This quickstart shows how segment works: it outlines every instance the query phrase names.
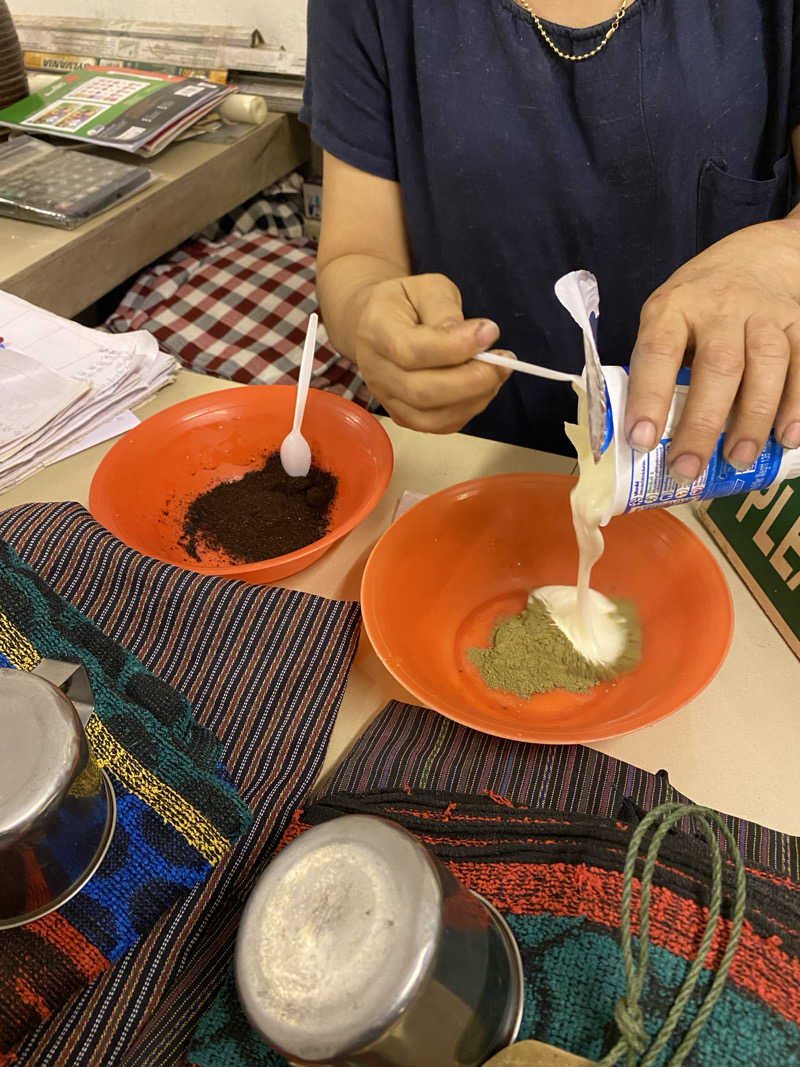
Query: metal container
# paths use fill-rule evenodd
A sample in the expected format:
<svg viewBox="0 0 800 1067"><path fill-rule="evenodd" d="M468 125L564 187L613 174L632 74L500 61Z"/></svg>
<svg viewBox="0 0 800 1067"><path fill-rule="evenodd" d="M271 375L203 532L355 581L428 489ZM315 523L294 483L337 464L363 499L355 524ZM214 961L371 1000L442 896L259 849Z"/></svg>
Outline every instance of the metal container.
<svg viewBox="0 0 800 1067"><path fill-rule="evenodd" d="M74 703L54 684L40 674L0 668L0 929L23 925L60 907L86 883L102 860L112 836L115 820L115 800L112 786L94 758ZM73 690L86 717L91 712L91 694L83 668L45 660L37 671L51 674Z"/></svg>
<svg viewBox="0 0 800 1067"><path fill-rule="evenodd" d="M523 980L519 951L507 924L489 903L460 884L411 834L392 822L375 816L349 815L332 820L303 833L274 859L257 883L244 910L236 945L236 978L240 1000L253 1027L294 1064L379 1067L476 1067L516 1038L522 1016Z"/></svg>

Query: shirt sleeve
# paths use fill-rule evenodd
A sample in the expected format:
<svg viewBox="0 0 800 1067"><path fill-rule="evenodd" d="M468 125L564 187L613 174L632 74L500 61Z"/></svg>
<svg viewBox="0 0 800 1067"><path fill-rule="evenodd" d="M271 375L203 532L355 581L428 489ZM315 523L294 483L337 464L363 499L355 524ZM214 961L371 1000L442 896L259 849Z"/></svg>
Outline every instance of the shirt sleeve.
<svg viewBox="0 0 800 1067"><path fill-rule="evenodd" d="M309 127L314 142L336 157L353 166L382 178L397 181L397 165L394 141L394 131L386 56L374 0L310 0L308 7L308 32L307 65L303 104L299 117Z"/></svg>

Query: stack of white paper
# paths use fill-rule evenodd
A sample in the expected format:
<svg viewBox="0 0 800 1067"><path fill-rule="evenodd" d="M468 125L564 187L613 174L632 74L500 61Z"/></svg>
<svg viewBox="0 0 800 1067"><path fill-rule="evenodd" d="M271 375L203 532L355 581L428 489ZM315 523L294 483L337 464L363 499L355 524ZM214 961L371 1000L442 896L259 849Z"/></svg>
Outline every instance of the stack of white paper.
<svg viewBox="0 0 800 1067"><path fill-rule="evenodd" d="M0 291L0 492L64 456L102 440L131 424L119 418L174 378L178 369L177 361L160 351L154 338L144 331L115 335L89 329L38 308L17 297Z"/></svg>

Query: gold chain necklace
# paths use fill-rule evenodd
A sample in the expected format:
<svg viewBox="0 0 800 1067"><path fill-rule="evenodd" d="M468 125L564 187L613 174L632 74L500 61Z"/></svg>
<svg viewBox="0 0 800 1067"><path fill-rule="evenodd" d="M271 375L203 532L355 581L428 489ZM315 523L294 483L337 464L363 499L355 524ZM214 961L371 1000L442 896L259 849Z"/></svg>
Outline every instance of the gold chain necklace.
<svg viewBox="0 0 800 1067"><path fill-rule="evenodd" d="M539 17L531 8L526 0L517 0L531 16L541 36L553 52L562 59L572 62L579 62L592 57L605 48L611 38L617 30L624 16L630 0L624 0L599 44L592 50L582 54L572 55L561 51L551 38L546 31Z"/></svg>

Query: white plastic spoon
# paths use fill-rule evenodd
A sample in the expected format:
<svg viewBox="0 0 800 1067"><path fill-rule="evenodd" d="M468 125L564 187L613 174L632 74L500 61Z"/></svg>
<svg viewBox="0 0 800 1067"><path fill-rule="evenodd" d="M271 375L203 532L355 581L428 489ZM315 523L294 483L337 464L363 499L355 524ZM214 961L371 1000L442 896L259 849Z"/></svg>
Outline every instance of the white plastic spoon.
<svg viewBox="0 0 800 1067"><path fill-rule="evenodd" d="M474 358L478 361L503 367L513 371L517 371L544 378L560 381L580 383L581 379L579 375L556 371L548 368L503 356L492 352L478 353Z"/></svg>
<svg viewBox="0 0 800 1067"><path fill-rule="evenodd" d="M311 463L311 452L309 444L302 434L301 429L309 387L314 355L318 317L315 312L310 315L299 372L293 426L289 434L284 438L280 447L280 459L285 472L291 477L303 477L308 474Z"/></svg>

